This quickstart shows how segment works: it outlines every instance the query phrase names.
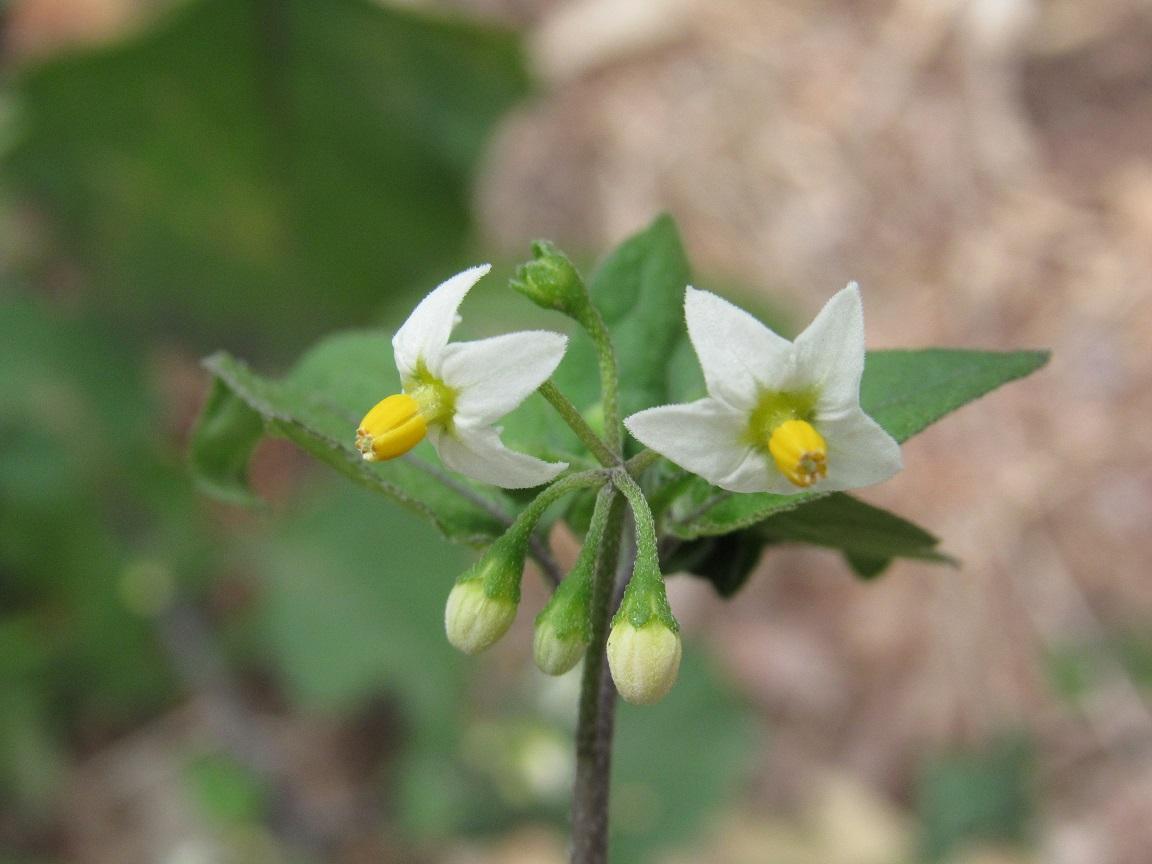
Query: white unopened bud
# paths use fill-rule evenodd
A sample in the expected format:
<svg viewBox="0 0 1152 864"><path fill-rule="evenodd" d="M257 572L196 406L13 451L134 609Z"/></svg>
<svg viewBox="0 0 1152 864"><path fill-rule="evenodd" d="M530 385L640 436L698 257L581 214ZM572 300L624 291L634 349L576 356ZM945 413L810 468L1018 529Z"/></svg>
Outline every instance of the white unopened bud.
<svg viewBox="0 0 1152 864"><path fill-rule="evenodd" d="M638 629L625 619L614 624L607 642L607 657L613 679L622 698L633 704L652 704L662 699L672 688L676 680L682 651L680 635L654 616L643 626Z"/></svg>
<svg viewBox="0 0 1152 864"><path fill-rule="evenodd" d="M563 675L574 667L585 653L587 645L576 633L563 637L559 635L555 625L546 618L536 624L533 647L535 664L546 674L556 676Z"/></svg>
<svg viewBox="0 0 1152 864"><path fill-rule="evenodd" d="M450 593L445 609L445 627L448 640L455 648L469 655L477 654L498 641L510 627L516 615L517 604L510 599L493 598L488 596L481 580L469 580L455 585Z"/></svg>

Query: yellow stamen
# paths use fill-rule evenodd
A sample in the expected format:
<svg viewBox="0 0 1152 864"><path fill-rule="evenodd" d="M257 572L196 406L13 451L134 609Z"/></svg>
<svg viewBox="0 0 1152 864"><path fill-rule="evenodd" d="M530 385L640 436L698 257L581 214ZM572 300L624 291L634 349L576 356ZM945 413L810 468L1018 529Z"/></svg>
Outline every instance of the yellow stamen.
<svg viewBox="0 0 1152 864"><path fill-rule="evenodd" d="M362 420L356 434L355 445L366 461L380 461L394 458L408 452L426 436L427 422L416 400L407 394L397 394L388 397L373 407Z"/></svg>
<svg viewBox="0 0 1152 864"><path fill-rule="evenodd" d="M827 475L827 446L825 440L813 426L806 421L793 419L781 423L772 431L768 444L768 448L778 468L794 485L806 488Z"/></svg>

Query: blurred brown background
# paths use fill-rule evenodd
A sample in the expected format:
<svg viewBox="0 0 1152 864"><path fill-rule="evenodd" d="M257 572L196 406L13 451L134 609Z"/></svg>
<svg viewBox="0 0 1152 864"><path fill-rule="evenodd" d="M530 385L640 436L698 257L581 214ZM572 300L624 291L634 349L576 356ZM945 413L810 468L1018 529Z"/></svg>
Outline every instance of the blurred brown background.
<svg viewBox="0 0 1152 864"><path fill-rule="evenodd" d="M1152 235L1152 7L1141 0L720 0L460 0L409 4L511 25L525 35L539 87L500 124L480 169L474 197L482 249L515 260L536 235L595 256L666 209L678 219L700 286L745 297L760 292L804 322L850 278L863 284L870 346L1051 347L1054 359L1039 375L965 409L905 446L906 472L863 497L928 526L964 564L958 572L903 561L876 584L858 584L831 553L772 551L744 595L724 604L701 582L674 580L672 606L769 732L751 754L752 773L691 844L658 860L726 864L882 864L916 859L917 782L927 753L990 752L1009 734L1026 737L1031 760L1026 840L966 840L948 853L962 864L1142 864L1152 860ZM8 4L7 51L21 63L145 25L155 10L142 0L15 0ZM123 752L112 747L82 763L66 818L72 832L118 849L114 813L103 812L103 784L138 782L124 777L174 730L156 724ZM564 861L562 828L532 822L438 845L428 859L461 864ZM304 739L330 775L313 794L334 812L362 806L354 769L322 726L281 730ZM528 615L483 673L515 678L526 659ZM232 860L158 842L171 863ZM676 758L708 760L708 747L681 740L667 745ZM147 861L123 852L100 858L93 840L83 861ZM143 819L160 836L180 814ZM279 860L265 847L234 860ZM177 361L195 383L191 356Z"/></svg>

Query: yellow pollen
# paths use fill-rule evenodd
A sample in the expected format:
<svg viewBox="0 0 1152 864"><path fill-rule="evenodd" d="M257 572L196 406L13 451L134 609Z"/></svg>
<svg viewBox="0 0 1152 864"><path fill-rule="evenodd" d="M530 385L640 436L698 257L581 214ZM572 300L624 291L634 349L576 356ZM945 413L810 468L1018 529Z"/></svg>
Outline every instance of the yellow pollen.
<svg viewBox="0 0 1152 864"><path fill-rule="evenodd" d="M793 419L783 422L772 431L768 444L768 448L778 468L794 484L805 489L827 475L827 446L825 440L813 426L806 421Z"/></svg>
<svg viewBox="0 0 1152 864"><path fill-rule="evenodd" d="M395 458L411 450L426 436L427 422L416 400L407 394L396 394L386 398L373 407L362 420L356 433L355 445L362 454L365 461L380 461Z"/></svg>

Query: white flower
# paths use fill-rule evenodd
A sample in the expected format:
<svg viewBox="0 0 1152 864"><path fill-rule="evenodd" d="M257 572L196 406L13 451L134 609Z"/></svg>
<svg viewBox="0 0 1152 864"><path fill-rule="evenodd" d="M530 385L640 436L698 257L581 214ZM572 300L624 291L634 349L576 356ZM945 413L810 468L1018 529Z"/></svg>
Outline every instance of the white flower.
<svg viewBox="0 0 1152 864"><path fill-rule="evenodd" d="M792 494L812 486L824 492L856 488L884 481L901 469L899 444L862 410L859 404L859 388L864 365L863 314L859 291L854 282L831 298L810 326L792 343L779 336L750 315L714 294L688 287L684 304L689 335L704 374L709 396L694 402L653 408L634 414L625 421L632 436L683 468L728 491Z"/></svg>
<svg viewBox="0 0 1152 864"><path fill-rule="evenodd" d="M446 466L479 481L507 488L527 488L548 482L567 467L567 463L552 463L508 449L500 440L500 429L492 424L514 409L549 377L563 358L567 337L547 331L523 331L471 342L449 343L449 335L459 319L456 311L469 289L491 269L489 264L465 270L441 284L419 303L391 341L404 392L386 398L368 412L357 431L356 445L368 462L393 458L408 451L427 436Z"/></svg>

